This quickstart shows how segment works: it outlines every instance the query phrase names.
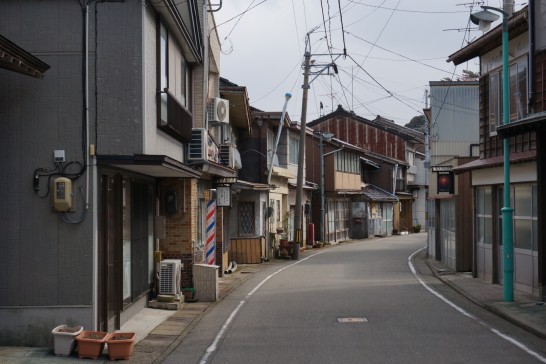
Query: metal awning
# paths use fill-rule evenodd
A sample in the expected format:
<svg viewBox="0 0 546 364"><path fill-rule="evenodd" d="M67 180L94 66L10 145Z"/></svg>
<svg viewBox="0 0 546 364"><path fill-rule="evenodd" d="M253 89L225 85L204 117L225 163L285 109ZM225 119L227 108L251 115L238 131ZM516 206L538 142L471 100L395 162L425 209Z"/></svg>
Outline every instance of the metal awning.
<svg viewBox="0 0 546 364"><path fill-rule="evenodd" d="M505 156L501 155L495 157L480 159L452 168L457 173L466 172L464 171L486 168L502 166L504 162L503 157ZM530 161L536 159L536 150L531 150L522 152L510 153L510 163L514 163Z"/></svg>
<svg viewBox="0 0 546 364"><path fill-rule="evenodd" d="M535 130L539 127L543 127L546 126L546 112L541 112L539 113L532 114L525 118L503 125L497 127L497 131L498 135L502 138L506 138L519 135L523 133L528 132Z"/></svg>
<svg viewBox="0 0 546 364"><path fill-rule="evenodd" d="M191 178L189 177L199 178L203 172L198 170L177 161L165 155L97 155L97 162L100 167L113 167L153 177L169 178L182 177Z"/></svg>
<svg viewBox="0 0 546 364"><path fill-rule="evenodd" d="M241 180L237 180L232 186L234 188L239 188L243 190L265 191L267 191L271 189L271 188L268 184L255 183Z"/></svg>

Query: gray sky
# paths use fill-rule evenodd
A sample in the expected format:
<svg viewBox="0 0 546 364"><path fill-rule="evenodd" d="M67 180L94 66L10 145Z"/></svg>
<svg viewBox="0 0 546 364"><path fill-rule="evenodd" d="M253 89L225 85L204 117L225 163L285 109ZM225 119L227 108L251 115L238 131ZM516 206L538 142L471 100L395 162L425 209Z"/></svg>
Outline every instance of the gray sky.
<svg viewBox="0 0 546 364"><path fill-rule="evenodd" d="M483 33L468 21L470 12L476 12L484 2L463 0L224 0L222 9L214 14L222 48L221 61L221 76L241 86L247 86L251 105L265 111L281 111L284 104L284 93L289 92L293 95L287 109L292 120L300 121L302 106L303 62L306 34L309 33L309 46L315 65L330 64L334 58L339 75L320 75L311 82L308 101L307 122L311 121L336 109L338 104L365 118L374 118L378 114L404 126L413 117L420 114L425 106L425 92L429 81L437 81L446 77L457 79L464 69L478 71L478 59L455 67L446 61L447 57ZM502 0L485 1L485 5L502 7ZM345 47L347 55L335 59L337 54L342 54ZM313 67L311 71L319 71L324 67ZM470 24L473 31L465 31ZM339 3L342 9L340 18Z"/></svg>

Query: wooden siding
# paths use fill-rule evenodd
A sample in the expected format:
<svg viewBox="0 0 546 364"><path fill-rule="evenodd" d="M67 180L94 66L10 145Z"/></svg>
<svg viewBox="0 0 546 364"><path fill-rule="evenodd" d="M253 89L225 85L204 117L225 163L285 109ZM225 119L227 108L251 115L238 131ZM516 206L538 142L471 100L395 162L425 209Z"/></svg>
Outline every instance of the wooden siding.
<svg viewBox="0 0 546 364"><path fill-rule="evenodd" d="M231 239L230 247L229 252L229 261L234 261L239 264L254 264L261 263L263 258L265 258L266 247L265 244L266 244L265 237L254 237L250 238L235 238Z"/></svg>
<svg viewBox="0 0 546 364"><path fill-rule="evenodd" d="M317 130L329 131L333 133L336 138L358 147L392 158L404 161L406 160L405 149L405 141L400 137L394 134L385 131L373 125L373 120L368 123L355 120L353 118L344 116L337 116L324 121L314 127Z"/></svg>

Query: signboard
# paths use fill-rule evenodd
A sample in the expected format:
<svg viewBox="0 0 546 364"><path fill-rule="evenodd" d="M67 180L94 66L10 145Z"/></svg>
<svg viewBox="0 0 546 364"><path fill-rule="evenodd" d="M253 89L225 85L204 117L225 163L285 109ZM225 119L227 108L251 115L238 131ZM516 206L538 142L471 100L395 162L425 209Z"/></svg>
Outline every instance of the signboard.
<svg viewBox="0 0 546 364"><path fill-rule="evenodd" d="M438 172L437 175L437 185L438 193L445 193L454 194L454 173L452 172Z"/></svg>
<svg viewBox="0 0 546 364"><path fill-rule="evenodd" d="M219 186L216 188L216 192L217 206L220 207L231 207L231 191L230 186Z"/></svg>

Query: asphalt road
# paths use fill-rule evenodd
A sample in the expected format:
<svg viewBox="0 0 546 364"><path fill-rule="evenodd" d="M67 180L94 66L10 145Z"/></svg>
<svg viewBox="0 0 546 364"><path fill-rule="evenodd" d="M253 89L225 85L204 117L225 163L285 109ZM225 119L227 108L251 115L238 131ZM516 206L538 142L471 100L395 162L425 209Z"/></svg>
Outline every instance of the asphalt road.
<svg viewBox="0 0 546 364"><path fill-rule="evenodd" d="M469 302L431 276L420 254L416 256L414 264L408 264L408 257L421 248L424 241L415 234L381 239L369 239L308 252L297 261L286 261L258 273L220 302L194 327L192 331L163 362L172 363L367 363L538 363L546 361L544 342ZM509 337L499 335L498 331L509 334Z"/></svg>

